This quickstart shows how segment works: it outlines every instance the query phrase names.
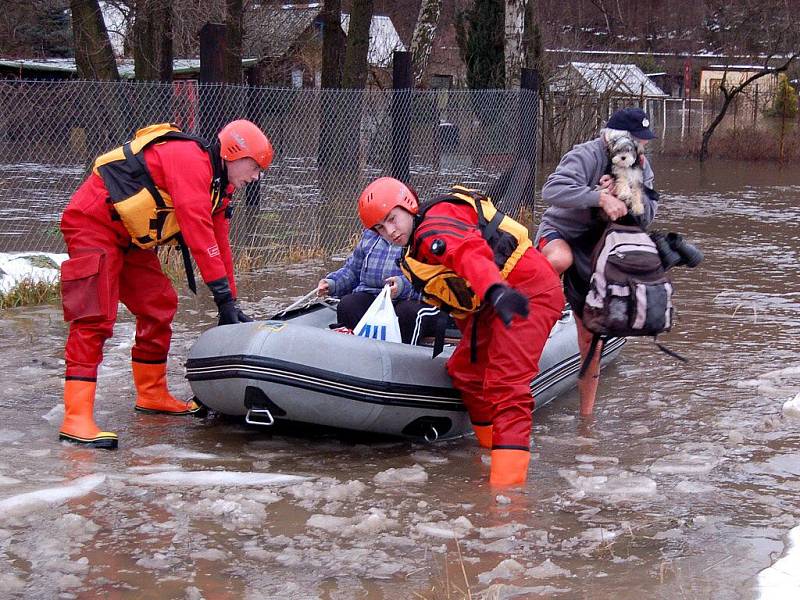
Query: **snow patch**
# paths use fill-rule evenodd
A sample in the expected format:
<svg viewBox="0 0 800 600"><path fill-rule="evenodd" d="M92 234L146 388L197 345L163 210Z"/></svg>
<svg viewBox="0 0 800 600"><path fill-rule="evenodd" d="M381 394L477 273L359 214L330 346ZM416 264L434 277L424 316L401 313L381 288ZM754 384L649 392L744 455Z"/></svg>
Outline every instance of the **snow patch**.
<svg viewBox="0 0 800 600"><path fill-rule="evenodd" d="M8 293L23 281L42 282L54 283L60 279L60 264L68 258L68 254L56 254L36 252L27 252L25 253L0 253L0 293Z"/></svg>
<svg viewBox="0 0 800 600"><path fill-rule="evenodd" d="M789 540L788 547L784 556L766 569L760 572L758 576L759 600L788 600L797 598L800 587L800 525L790 531L788 536Z"/></svg>

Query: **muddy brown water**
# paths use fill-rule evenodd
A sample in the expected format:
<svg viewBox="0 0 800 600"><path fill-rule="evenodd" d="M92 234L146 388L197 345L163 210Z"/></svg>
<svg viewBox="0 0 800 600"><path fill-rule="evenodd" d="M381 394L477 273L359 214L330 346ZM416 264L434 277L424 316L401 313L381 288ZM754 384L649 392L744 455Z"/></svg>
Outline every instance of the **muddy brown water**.
<svg viewBox="0 0 800 600"><path fill-rule="evenodd" d="M579 420L575 392L536 413L530 478L525 488L499 494L489 488L487 456L470 438L432 445L301 432L274 433L229 420L154 417L134 414L128 360L134 325L125 312L108 346L100 377L97 420L120 434L121 446L117 452L94 452L57 443L65 327L55 306L20 309L0 314L0 597L51 598L418 598L756 598L769 592L759 588L758 574L784 553L787 533L800 523L800 421L782 416L781 405L800 391L800 174L768 164L712 163L700 168L696 163L656 158L655 167L662 199L657 226L681 233L704 250L707 259L699 269L675 271L679 323L662 341L690 359L687 366L659 354L649 341L631 340L616 364L604 372L595 417ZM248 311L263 317L309 290L333 263L318 261L256 274L243 279L241 296ZM214 312L208 299L182 298L169 372L175 392L189 394L181 364L198 333L212 324ZM233 485L183 484L177 474L202 470L228 473L237 478ZM251 485L247 478L257 473L300 475L303 482ZM45 501L21 494L37 491L48 494Z"/></svg>

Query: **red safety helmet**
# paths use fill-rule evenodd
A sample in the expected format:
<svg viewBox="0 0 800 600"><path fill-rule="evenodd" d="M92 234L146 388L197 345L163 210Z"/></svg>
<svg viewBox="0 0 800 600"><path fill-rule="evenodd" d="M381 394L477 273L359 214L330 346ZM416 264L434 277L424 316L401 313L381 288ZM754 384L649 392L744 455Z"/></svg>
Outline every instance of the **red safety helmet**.
<svg viewBox="0 0 800 600"><path fill-rule="evenodd" d="M418 198L416 192L409 186L396 179L389 177L382 177L370 183L363 191L358 202L359 215L365 228L370 229L383 220L393 208L400 206L413 215L418 213Z"/></svg>
<svg viewBox="0 0 800 600"><path fill-rule="evenodd" d="M232 161L246 157L254 159L262 170L267 168L271 164L274 154L272 146L269 140L259 127L247 120L235 120L224 126L218 135L221 146L221 156L223 160Z"/></svg>

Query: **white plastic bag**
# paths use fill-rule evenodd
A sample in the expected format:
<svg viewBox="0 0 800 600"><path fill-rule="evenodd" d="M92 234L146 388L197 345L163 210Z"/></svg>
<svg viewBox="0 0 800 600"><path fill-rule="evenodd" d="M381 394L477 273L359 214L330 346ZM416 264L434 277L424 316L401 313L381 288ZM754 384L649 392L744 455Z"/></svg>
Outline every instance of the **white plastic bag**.
<svg viewBox="0 0 800 600"><path fill-rule="evenodd" d="M354 335L390 342L402 343L398 319L391 300L390 286L386 285L370 306L354 329Z"/></svg>

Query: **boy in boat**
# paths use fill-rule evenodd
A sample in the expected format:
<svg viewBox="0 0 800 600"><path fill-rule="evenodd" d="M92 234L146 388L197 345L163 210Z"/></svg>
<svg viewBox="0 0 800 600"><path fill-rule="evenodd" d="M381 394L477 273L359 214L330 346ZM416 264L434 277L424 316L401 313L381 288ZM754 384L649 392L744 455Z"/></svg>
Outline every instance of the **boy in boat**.
<svg viewBox="0 0 800 600"><path fill-rule="evenodd" d="M374 230L366 229L353 252L341 268L325 276L318 284L317 291L319 296L329 295L340 298L337 308L337 322L348 329L353 330L385 285L390 285L391 295L398 320L403 343L411 343L415 328L419 310L426 306L420 300L420 294L414 291L409 281L403 275L397 263L403 249L381 238ZM430 318L422 317L420 337L430 335Z"/></svg>
<svg viewBox="0 0 800 600"><path fill-rule="evenodd" d="M536 237L537 246L560 274L564 273L564 285L568 301L574 313L582 362L588 354L593 334L582 323L584 302L590 286L592 252L602 235L608 220L616 220L628 216L628 206L615 195L610 169L607 139L609 131L628 131L638 145L642 163L645 192L643 196L644 213L638 217L629 216L645 229L652 221L656 213L658 196L653 190L654 175L651 166L642 152L647 142L656 137L650 129L647 114L639 108L624 108L614 113L596 139L576 146L565 154L555 171L549 176L542 189L542 197L550 206L544 211ZM592 414L599 381L601 352L597 352L578 383L581 415L587 416Z"/></svg>
<svg viewBox="0 0 800 600"><path fill-rule="evenodd" d="M549 333L560 316L564 301L560 280L550 264L532 245L525 228L495 210L488 198L466 188L455 186L451 192L421 204L415 192L399 180L383 177L368 184L359 200L359 213L364 226L375 231L385 240L404 248L401 267L416 289L421 291L425 300L452 314L462 333L462 338L447 364L448 371L468 410L479 445L491 449L490 484L500 486L525 483L530 457L530 438L533 402L529 387L538 372L538 363Z"/></svg>
<svg viewBox="0 0 800 600"><path fill-rule="evenodd" d="M236 120L225 126L212 144L186 134L167 122L140 129L129 143L97 158L92 172L74 194L60 221L70 258L61 265L63 315L70 325L65 352L66 370L64 394L65 416L58 435L61 440L96 448L115 449L119 443L116 433L99 430L93 417L97 373L105 340L111 337L120 300L136 316L136 338L131 351L133 377L137 393L135 408L139 412L186 416L200 410L194 401L179 401L167 391L166 362L171 339L171 324L177 309L177 295L156 254L156 246L179 240L188 266L190 251L218 307L220 325L249 321L236 304L237 295L228 232L230 194L234 190L256 180L273 159L273 148L264 133L250 121ZM194 292L194 280L190 266L186 269L190 287Z"/></svg>

